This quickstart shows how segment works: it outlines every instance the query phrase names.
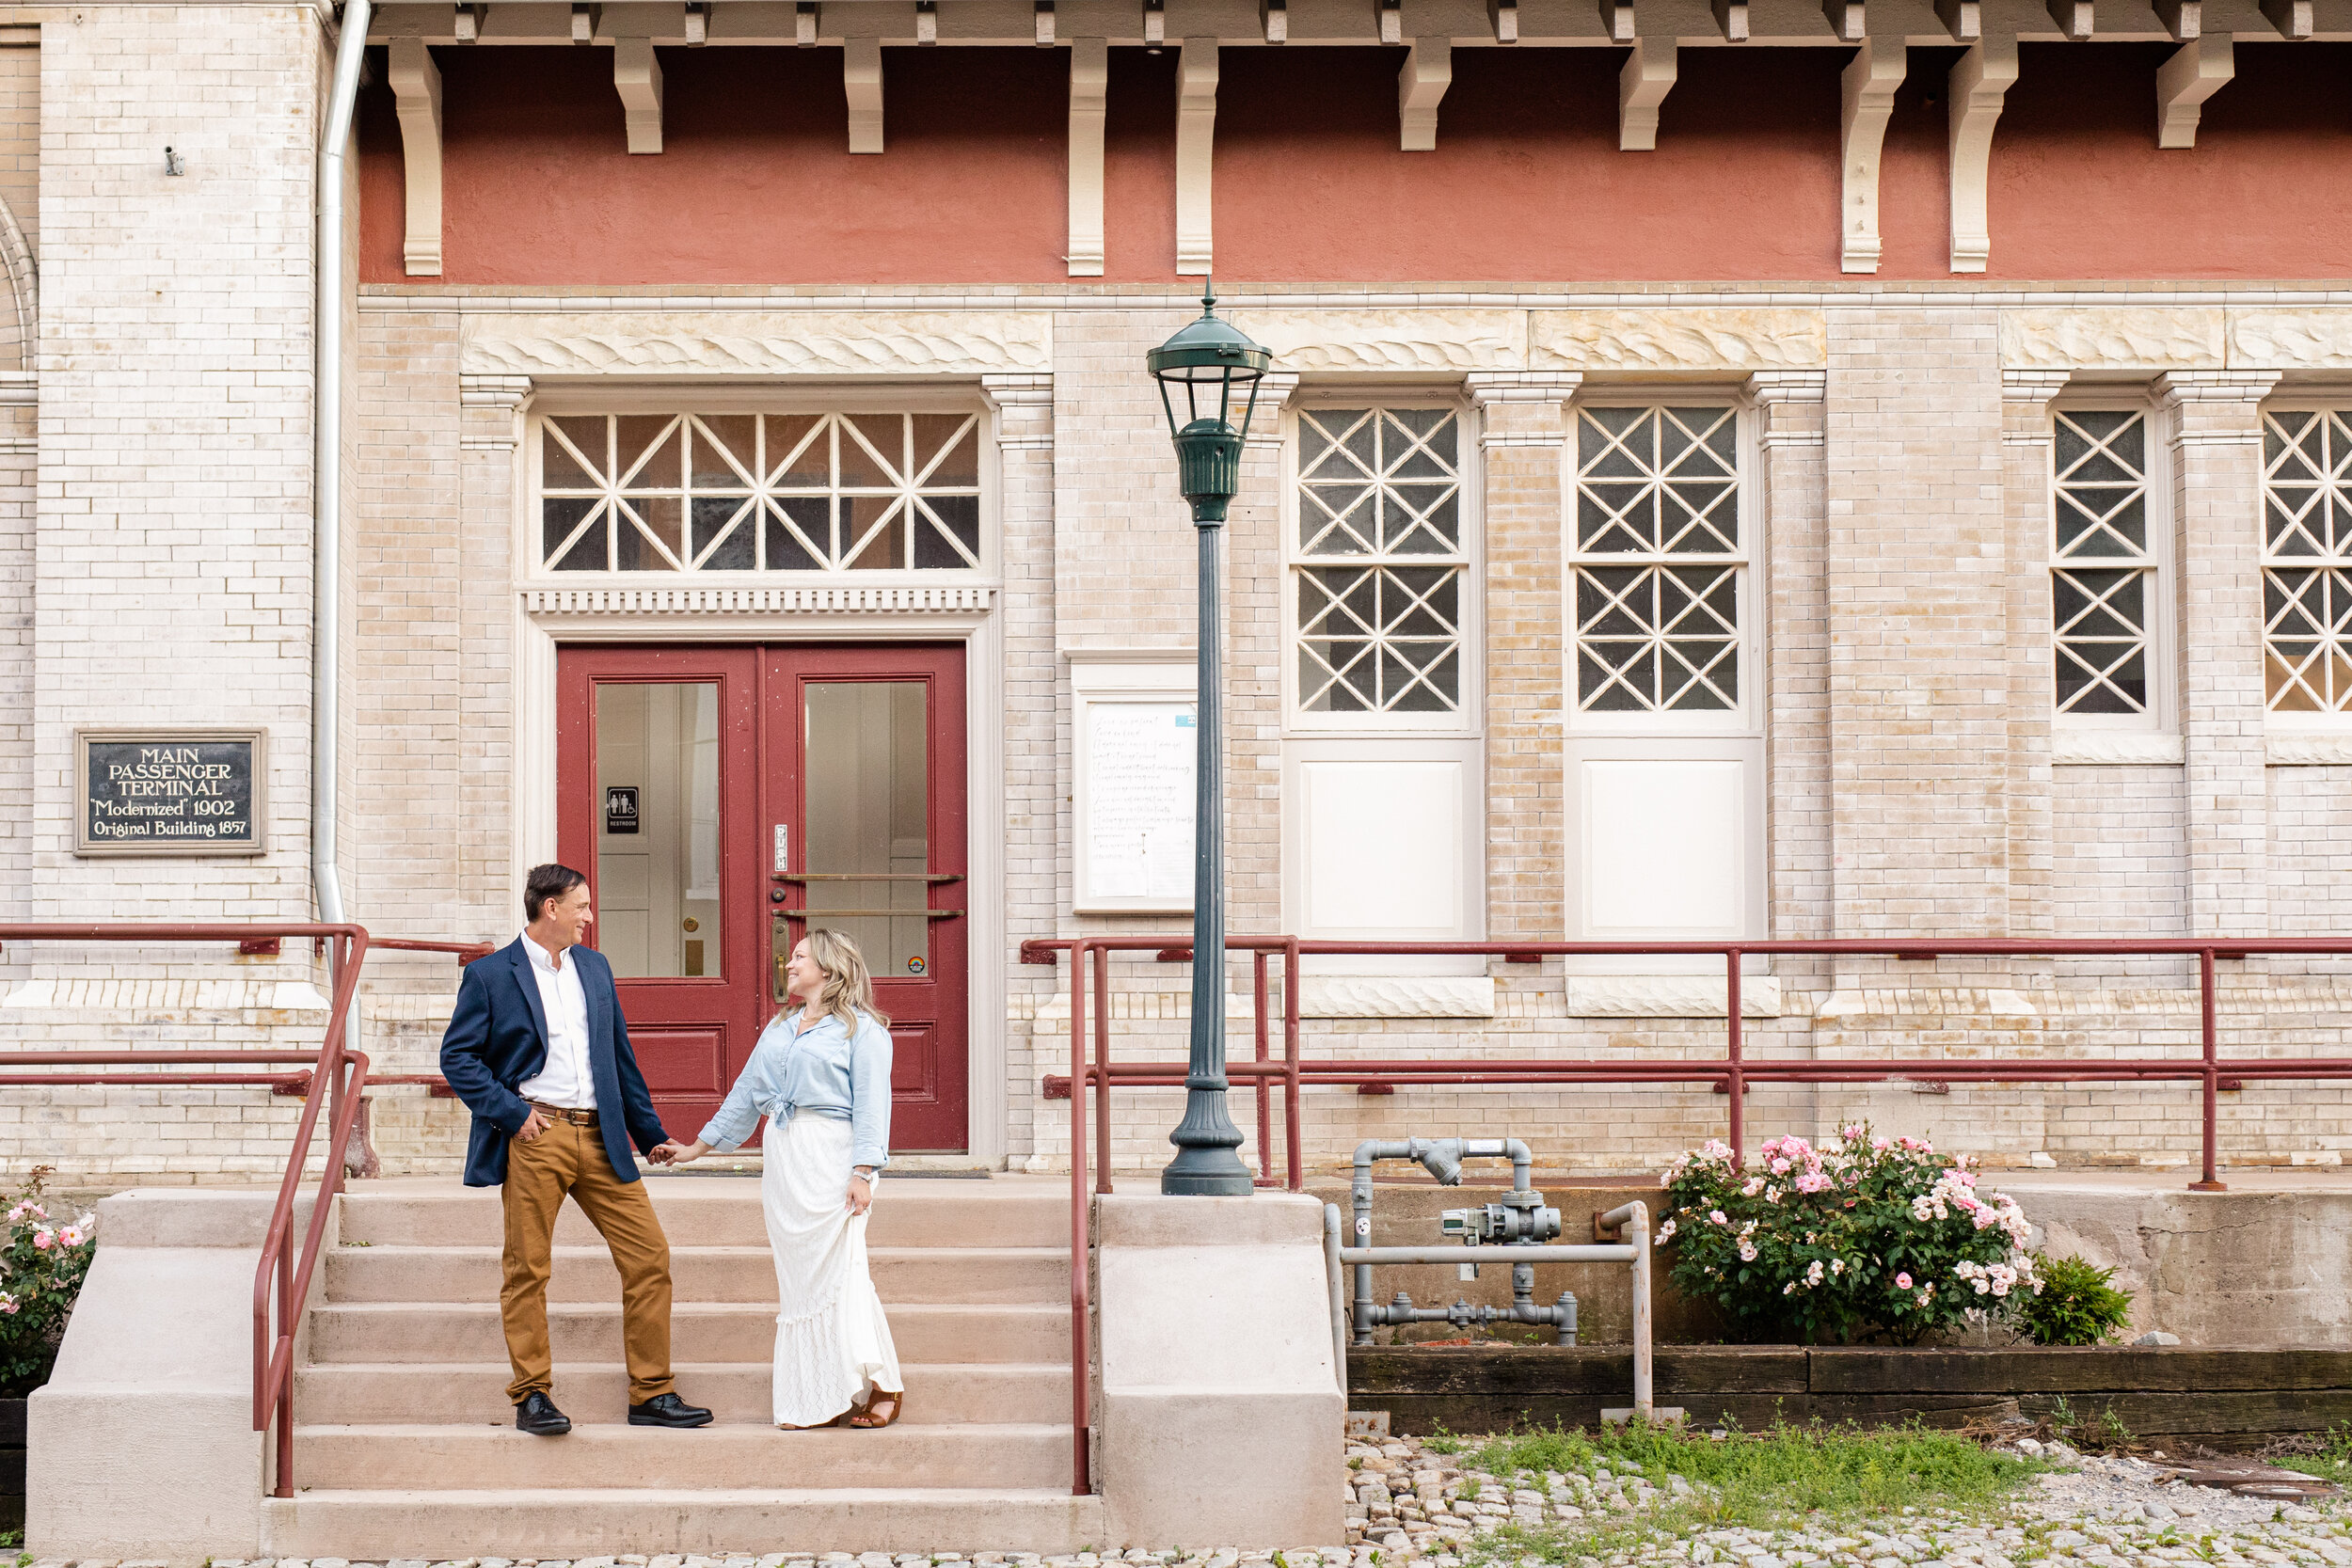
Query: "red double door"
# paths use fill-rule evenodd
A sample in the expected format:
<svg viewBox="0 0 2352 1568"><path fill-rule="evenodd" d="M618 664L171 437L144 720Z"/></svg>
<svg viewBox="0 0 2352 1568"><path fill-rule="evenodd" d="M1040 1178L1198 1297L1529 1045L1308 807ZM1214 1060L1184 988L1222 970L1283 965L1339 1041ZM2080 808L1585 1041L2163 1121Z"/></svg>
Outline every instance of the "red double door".
<svg viewBox="0 0 2352 1568"><path fill-rule="evenodd" d="M690 1140L725 1097L767 1020L784 1004L784 962L811 922L850 934L866 958L895 1038L893 1148L906 1152L967 1149L967 862L963 657L960 645L566 647L559 653L558 858L590 877L596 918L591 941L612 963L632 1042L666 1129Z"/></svg>

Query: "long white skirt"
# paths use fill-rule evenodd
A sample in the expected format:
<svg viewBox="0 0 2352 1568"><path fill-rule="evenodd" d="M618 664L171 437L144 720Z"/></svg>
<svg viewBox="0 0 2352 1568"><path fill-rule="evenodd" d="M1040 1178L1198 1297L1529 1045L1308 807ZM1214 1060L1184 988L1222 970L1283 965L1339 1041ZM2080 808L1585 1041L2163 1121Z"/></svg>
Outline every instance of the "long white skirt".
<svg viewBox="0 0 2352 1568"><path fill-rule="evenodd" d="M779 1425L814 1426L828 1422L874 1391L902 1392L903 1383L884 1311L870 1279L866 1243L867 1217L848 1212L847 1190L851 1170L851 1124L845 1119L803 1114L769 1125L764 1146L761 1200L778 1277L779 1298L772 1386L774 1419Z"/></svg>

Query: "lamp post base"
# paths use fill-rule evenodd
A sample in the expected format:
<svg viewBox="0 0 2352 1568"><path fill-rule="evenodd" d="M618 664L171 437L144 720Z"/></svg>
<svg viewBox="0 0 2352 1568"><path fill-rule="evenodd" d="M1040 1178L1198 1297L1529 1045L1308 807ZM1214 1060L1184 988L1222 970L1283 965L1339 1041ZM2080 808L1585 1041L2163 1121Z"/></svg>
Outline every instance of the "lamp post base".
<svg viewBox="0 0 2352 1568"><path fill-rule="evenodd" d="M1249 1196L1256 1191L1251 1172L1232 1150L1197 1149L1184 1151L1162 1171L1161 1187L1162 1196Z"/></svg>

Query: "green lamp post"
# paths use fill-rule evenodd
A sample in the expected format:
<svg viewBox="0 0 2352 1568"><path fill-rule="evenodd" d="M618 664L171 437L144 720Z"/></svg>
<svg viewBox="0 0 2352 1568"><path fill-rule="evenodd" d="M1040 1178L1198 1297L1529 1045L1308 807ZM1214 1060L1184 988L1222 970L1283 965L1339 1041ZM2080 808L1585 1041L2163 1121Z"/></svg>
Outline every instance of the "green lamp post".
<svg viewBox="0 0 2352 1568"><path fill-rule="evenodd" d="M1225 1041L1221 676L1219 589L1222 530L1238 485L1241 454L1262 379L1271 366L1271 352L1214 315L1214 285L1207 285L1201 315L1147 356L1148 369L1158 383L1177 454L1180 490L1191 506L1198 535L1199 585L1196 854L1190 1044L1185 1112L1169 1139L1179 1151L1162 1174L1162 1193L1170 1196L1248 1196L1254 1190L1250 1172L1235 1151L1243 1140L1228 1111ZM1239 429L1229 420L1237 393L1247 389ZM1187 411L1180 423L1170 388L1182 387Z"/></svg>

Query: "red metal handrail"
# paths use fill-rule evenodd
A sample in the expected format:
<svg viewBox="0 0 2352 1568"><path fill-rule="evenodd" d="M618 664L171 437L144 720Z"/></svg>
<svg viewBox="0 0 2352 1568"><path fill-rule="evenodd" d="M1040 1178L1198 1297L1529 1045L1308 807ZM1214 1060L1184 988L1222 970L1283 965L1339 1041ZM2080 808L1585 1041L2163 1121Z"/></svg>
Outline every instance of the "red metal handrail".
<svg viewBox="0 0 2352 1568"><path fill-rule="evenodd" d="M2192 1191L2225 1191L2217 1177L2217 1095L2228 1081L2352 1079L2352 1058L2222 1058L2218 1052L2215 963L2256 956L2352 956L2352 939L2114 940L2099 939L1799 940L1738 942L1340 942L1280 937L1233 937L1226 949L1253 955L1255 1059L1228 1064L1227 1076L1255 1085L1261 1183L1270 1185L1271 1090L1278 1080L1285 1090L1286 1187L1303 1188L1299 1099L1306 1084L1391 1087L1399 1085L1494 1085L1523 1084L1710 1082L1727 1096L1728 1142L1743 1161L1746 1087L1759 1082L1949 1081L2014 1082L2198 1081L2201 1086L2202 1166ZM1915 959L1953 957L2191 957L2198 960L2202 1050L2196 1059L2144 1057L2076 1062L1873 1058L1784 1060L1750 1058L1743 1050L1742 964L1748 955L1873 957ZM1666 1057L1513 1059L1486 1064L1443 1058L1362 1058L1302 1061L1299 1050L1298 966L1301 956L1498 957L1514 963L1539 962L1544 957L1720 957L1726 967L1726 1051L1722 1058ZM1020 961L1051 966L1062 951L1071 954L1071 1074L1043 1079L1045 1097L1071 1099L1073 1494L1089 1493L1090 1338L1088 1261L1091 1242L1084 1088L1095 1090L1096 1195L1111 1192L1110 1086L1176 1086L1185 1083L1186 1063L1111 1061L1107 960L1113 952L1153 952L1163 962L1191 959L1188 936L1025 940ZM1269 1059L1267 958L1278 951L1284 958L1284 1058ZM1087 967L1094 968L1093 1058L1088 1059Z"/></svg>
<svg viewBox="0 0 2352 1568"><path fill-rule="evenodd" d="M11 1067L104 1068L239 1066L256 1063L304 1063L311 1068L289 1161L262 1241L254 1287L253 1401L254 1431L266 1433L276 1421L275 1497L293 1497L293 1383L294 1334L315 1272L367 1079L369 1057L345 1046L346 1027L370 941L364 928L355 924L0 923L0 941L164 944L228 942L252 952L246 944L309 938L326 952L331 980L330 1014L322 1046L314 1053L277 1050L67 1052L0 1052L0 1062ZM280 1085L286 1074L84 1071L0 1074L0 1085ZM310 1220L297 1250L294 1216L310 1148L322 1111L327 1111L328 1139Z"/></svg>

